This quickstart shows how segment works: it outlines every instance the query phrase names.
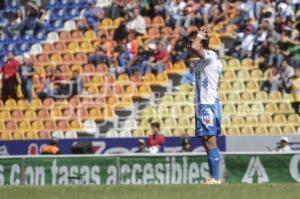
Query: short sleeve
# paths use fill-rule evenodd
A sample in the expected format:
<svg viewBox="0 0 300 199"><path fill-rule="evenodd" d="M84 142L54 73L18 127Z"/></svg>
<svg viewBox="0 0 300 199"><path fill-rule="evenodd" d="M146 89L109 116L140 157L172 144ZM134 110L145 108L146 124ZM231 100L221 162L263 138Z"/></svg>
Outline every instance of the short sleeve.
<svg viewBox="0 0 300 199"><path fill-rule="evenodd" d="M204 59L210 60L218 58L217 57L217 55L214 51L210 50L204 50Z"/></svg>

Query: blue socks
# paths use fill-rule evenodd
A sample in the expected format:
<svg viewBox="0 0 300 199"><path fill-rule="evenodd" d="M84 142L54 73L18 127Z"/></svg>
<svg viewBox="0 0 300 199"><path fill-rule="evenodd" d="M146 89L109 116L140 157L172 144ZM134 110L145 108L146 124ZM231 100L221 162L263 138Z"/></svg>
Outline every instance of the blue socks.
<svg viewBox="0 0 300 199"><path fill-rule="evenodd" d="M207 154L208 158L208 163L210 171L210 176L216 180L220 180L220 152L218 148L214 148L207 151L209 152Z"/></svg>

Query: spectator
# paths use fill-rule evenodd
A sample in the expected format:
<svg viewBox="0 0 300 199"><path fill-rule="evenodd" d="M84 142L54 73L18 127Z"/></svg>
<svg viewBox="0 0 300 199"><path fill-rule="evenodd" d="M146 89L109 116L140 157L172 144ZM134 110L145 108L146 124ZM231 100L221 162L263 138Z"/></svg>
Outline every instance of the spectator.
<svg viewBox="0 0 300 199"><path fill-rule="evenodd" d="M254 40L255 38L253 34L253 27L249 25L249 26L246 27L246 31L244 35L242 36L241 41L242 39L241 45L241 49L239 57L241 59L248 57L251 57L254 44Z"/></svg>
<svg viewBox="0 0 300 199"><path fill-rule="evenodd" d="M284 152L282 153L286 152L290 152L292 151L289 145L288 144L288 138L286 137L281 137L279 145L275 150L272 151L277 152Z"/></svg>
<svg viewBox="0 0 300 199"><path fill-rule="evenodd" d="M169 25L174 26L182 26L183 23L185 19L184 14L184 10L186 6L186 3L182 0L173 0L170 5L167 6L167 13L166 20Z"/></svg>
<svg viewBox="0 0 300 199"><path fill-rule="evenodd" d="M111 6L107 7L105 14L106 12L106 17L113 19L113 20L119 17L121 17L121 15L123 11L123 6L122 2L116 0L112 0Z"/></svg>
<svg viewBox="0 0 300 199"><path fill-rule="evenodd" d="M189 53L186 47L186 43L188 38L187 39L187 35L185 32L180 34L180 38L176 41L174 48L172 52L172 62L175 62L179 60L186 60L189 54Z"/></svg>
<svg viewBox="0 0 300 199"><path fill-rule="evenodd" d="M131 31L135 31L137 33L141 35L144 35L146 32L146 26L144 18L141 16L138 8L134 8L132 14L130 11L129 13L129 17L130 17L129 21L126 26L127 30Z"/></svg>
<svg viewBox="0 0 300 199"><path fill-rule="evenodd" d="M200 19L200 24L205 25L203 24L208 24L209 20L210 11L211 9L211 5L204 0L200 0L199 2L199 6L196 11L196 16L199 21Z"/></svg>
<svg viewBox="0 0 300 199"><path fill-rule="evenodd" d="M80 28L83 30L91 27L95 32L98 30L99 22L104 18L105 14L104 10L98 7L96 7L96 1L94 0L88 0L88 5L87 11L86 9L84 13L85 21L84 19L84 24L82 24Z"/></svg>
<svg viewBox="0 0 300 199"><path fill-rule="evenodd" d="M276 91L277 89L277 85L279 84L280 80L280 75L277 68L276 67L272 67L270 70L269 76L267 81L265 82L264 83L262 87L264 88L262 89L268 92Z"/></svg>
<svg viewBox="0 0 300 199"><path fill-rule="evenodd" d="M47 67L46 70L45 79L44 77L43 83L44 85L42 91L38 93L38 97L42 100L46 99L46 98L50 97L54 98L55 97L54 86L54 82L53 84L54 77L52 69L49 67Z"/></svg>
<svg viewBox="0 0 300 199"><path fill-rule="evenodd" d="M42 152L40 152L44 155L55 155L60 154L60 150L58 145L58 141L53 139L54 140L51 140L49 144L44 146L42 149Z"/></svg>
<svg viewBox="0 0 300 199"><path fill-rule="evenodd" d="M160 124L157 122L153 122L152 124L151 122L152 134L148 136L147 141L147 147L149 148L150 152L156 153L157 152L164 152L164 145L165 139L164 135L160 133Z"/></svg>
<svg viewBox="0 0 300 199"><path fill-rule="evenodd" d="M137 144L138 148L135 152L136 153L145 153L149 152L147 151L144 139L139 139L138 142L138 146Z"/></svg>
<svg viewBox="0 0 300 199"><path fill-rule="evenodd" d="M144 65L142 64L146 62L150 59L151 55L148 51L145 50L143 46L139 46L138 52L138 56L136 56L128 63L127 72L131 75L138 74L139 71L141 71L141 67Z"/></svg>
<svg viewBox="0 0 300 199"><path fill-rule="evenodd" d="M275 87L277 86L277 90L286 91L286 86L288 83L289 79L293 77L295 75L295 71L293 67L289 66L286 60L284 61L283 61L281 66L280 73L280 80L281 80L278 85L274 85Z"/></svg>
<svg viewBox="0 0 300 199"><path fill-rule="evenodd" d="M80 75L78 70L74 70L73 73L73 75L71 79L72 83L72 96L77 95L83 93L84 89L84 86L83 79Z"/></svg>
<svg viewBox="0 0 300 199"><path fill-rule="evenodd" d="M66 77L62 75L62 72L59 68L55 70L55 74L53 79L54 87L54 93L55 97L63 97L70 94L69 85L66 81L67 79Z"/></svg>
<svg viewBox="0 0 300 199"><path fill-rule="evenodd" d="M7 62L3 65L1 69L2 75L2 101L4 102L10 97L11 97L16 100L17 98L17 71L19 70L20 64L18 60L15 57L14 53L11 51L9 52L8 53L8 58Z"/></svg>
<svg viewBox="0 0 300 199"><path fill-rule="evenodd" d="M182 141L181 146L182 144L182 148L181 152L191 152L191 143L189 139L187 138L183 138Z"/></svg>
<svg viewBox="0 0 300 199"><path fill-rule="evenodd" d="M109 65L111 62L110 58L107 56L105 51L102 47L98 46L96 49L96 51L88 57L88 63L90 63L96 66L97 65L101 63L103 63Z"/></svg>
<svg viewBox="0 0 300 199"><path fill-rule="evenodd" d="M141 72L139 72L143 75L146 73L151 73L149 72L156 73L154 74L160 73L163 71L171 64L170 61L169 55L167 51L161 42L156 43L158 44L152 44L154 43L149 44L149 49L151 50L152 54L151 58L147 61L145 62L141 68Z"/></svg>
<svg viewBox="0 0 300 199"><path fill-rule="evenodd" d="M32 100L32 81L35 70L32 63L31 64L31 59L29 54L25 54L24 57L24 62L21 66L18 71L18 80L21 85L21 88L23 95L28 102L30 104Z"/></svg>
<svg viewBox="0 0 300 199"><path fill-rule="evenodd" d="M292 103L292 105L296 113L300 114L300 68L297 68L295 71L295 76L291 78L290 79L287 84L287 86L288 90L292 93L294 100Z"/></svg>
<svg viewBox="0 0 300 199"><path fill-rule="evenodd" d="M272 66L276 66L278 68L280 67L284 59L283 54L282 56L281 52L279 48L279 45L275 44L271 45L270 46L270 53L268 61L268 65L269 67Z"/></svg>
<svg viewBox="0 0 300 199"><path fill-rule="evenodd" d="M11 24L5 27L5 30L7 34L11 36L12 35L14 31L22 31L23 29L24 24L23 21L24 20L23 17L21 10L19 10L15 13L15 17L11 22Z"/></svg>

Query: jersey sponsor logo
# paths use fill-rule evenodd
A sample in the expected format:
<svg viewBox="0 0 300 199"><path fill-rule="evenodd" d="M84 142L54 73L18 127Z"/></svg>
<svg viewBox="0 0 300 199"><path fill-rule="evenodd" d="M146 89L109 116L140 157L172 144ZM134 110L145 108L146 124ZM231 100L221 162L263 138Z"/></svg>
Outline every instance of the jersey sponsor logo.
<svg viewBox="0 0 300 199"><path fill-rule="evenodd" d="M208 80L206 77L205 79L201 81L201 87L202 87L207 90L208 90Z"/></svg>
<svg viewBox="0 0 300 199"><path fill-rule="evenodd" d="M201 119L203 124L207 127L212 126L214 126L213 115L212 111L208 108L203 108L202 110L201 108L200 117Z"/></svg>

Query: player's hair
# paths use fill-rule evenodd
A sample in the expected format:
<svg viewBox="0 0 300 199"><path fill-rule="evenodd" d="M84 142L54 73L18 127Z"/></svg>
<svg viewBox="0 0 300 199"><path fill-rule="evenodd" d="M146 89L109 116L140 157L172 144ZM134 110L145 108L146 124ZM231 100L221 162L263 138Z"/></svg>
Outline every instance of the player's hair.
<svg viewBox="0 0 300 199"><path fill-rule="evenodd" d="M151 122L151 127L156 127L154 128L160 129L160 123L158 122L153 122L152 124Z"/></svg>
<svg viewBox="0 0 300 199"><path fill-rule="evenodd" d="M198 31L194 31L190 32L188 36L188 40L191 41L195 39L197 37ZM201 40L201 45L202 43L203 48L207 49L209 46L209 40L207 39L203 40Z"/></svg>

